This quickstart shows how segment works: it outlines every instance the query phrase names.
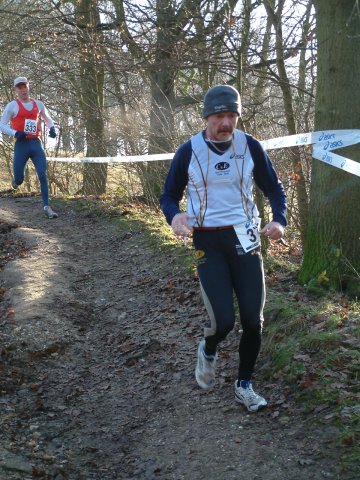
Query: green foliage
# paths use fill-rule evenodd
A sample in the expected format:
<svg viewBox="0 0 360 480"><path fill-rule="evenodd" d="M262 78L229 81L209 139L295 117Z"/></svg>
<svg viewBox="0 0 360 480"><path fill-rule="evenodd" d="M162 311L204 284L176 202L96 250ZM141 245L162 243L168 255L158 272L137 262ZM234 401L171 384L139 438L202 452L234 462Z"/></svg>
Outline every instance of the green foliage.
<svg viewBox="0 0 360 480"><path fill-rule="evenodd" d="M271 363L266 373L266 378L271 379L275 373L287 382L291 384L293 382L300 379L305 372L304 363L295 359L297 349L296 344L292 339L288 341L283 341L281 345L275 343L271 353Z"/></svg>
<svg viewBox="0 0 360 480"><path fill-rule="evenodd" d="M339 446L343 452L341 463L344 470L347 470L349 465L354 466L358 475L360 475L360 434L359 417L359 413L353 417L353 422L351 426L346 426L343 430L340 435L339 442Z"/></svg>
<svg viewBox="0 0 360 480"><path fill-rule="evenodd" d="M332 290L328 285L327 272L322 272L316 279L311 288L292 284L290 288L292 295L284 291L283 286L275 281L267 288L268 298L264 313L264 338L262 352L266 367L262 370L263 376L273 382L280 381L289 388L297 404L302 406L303 413L311 415L315 412L325 410L327 419L323 421L323 416L314 415L314 421L335 425L339 432L338 438L341 460L340 469L353 472L358 468L360 457L359 439L360 435L358 412L358 400L360 393L360 355L358 347L360 343L360 303ZM272 259L267 274L289 275L293 267L286 267L286 258L282 257L281 262ZM315 285L319 290L314 295Z"/></svg>
<svg viewBox="0 0 360 480"><path fill-rule="evenodd" d="M268 273L275 272L279 274L294 273L298 271L298 264L289 262L288 259L283 256L277 255L272 255L270 254L266 256L266 268Z"/></svg>
<svg viewBox="0 0 360 480"><path fill-rule="evenodd" d="M316 278L312 278L306 286L308 292L316 297L325 297L328 293L326 288L325 288L319 284Z"/></svg>
<svg viewBox="0 0 360 480"><path fill-rule="evenodd" d="M307 281L305 285L309 293L310 293L317 297L323 297L327 295L329 290L333 289L346 292L351 298L356 299L360 298L360 274L346 257L339 246L331 244L328 249L325 256L326 260L326 268L321 270L314 276ZM299 280L303 281L306 277L303 264L303 270L299 275Z"/></svg>
<svg viewBox="0 0 360 480"><path fill-rule="evenodd" d="M299 342L302 347L307 350L315 351L321 349L322 351L327 350L333 349L339 346L341 342L341 334L334 332L325 332L322 331L318 332L309 332L299 337Z"/></svg>

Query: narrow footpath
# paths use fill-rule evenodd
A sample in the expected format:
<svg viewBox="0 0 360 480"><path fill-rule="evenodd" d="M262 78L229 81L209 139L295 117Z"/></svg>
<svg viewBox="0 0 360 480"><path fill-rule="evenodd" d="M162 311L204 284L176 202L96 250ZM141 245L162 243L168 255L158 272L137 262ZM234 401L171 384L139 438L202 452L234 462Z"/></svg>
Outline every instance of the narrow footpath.
<svg viewBox="0 0 360 480"><path fill-rule="evenodd" d="M205 315L196 280L178 273L174 258L161 257L141 242L141 232L122 232L112 224L94 216L78 214L72 206L53 206L59 213L59 219L49 220L43 216L39 198L3 196L0 200L0 246L3 254L0 273L0 384L0 480L111 480L115 479L168 480L303 480L338 479L337 468L339 461L336 444L336 431L307 419L276 382L261 382L261 356L255 384L270 401L269 407L258 414L248 413L234 401L233 383L236 375L238 334L237 329L229 336L220 353L217 384L211 392L202 391L196 384L194 374L197 343L201 336Z"/></svg>

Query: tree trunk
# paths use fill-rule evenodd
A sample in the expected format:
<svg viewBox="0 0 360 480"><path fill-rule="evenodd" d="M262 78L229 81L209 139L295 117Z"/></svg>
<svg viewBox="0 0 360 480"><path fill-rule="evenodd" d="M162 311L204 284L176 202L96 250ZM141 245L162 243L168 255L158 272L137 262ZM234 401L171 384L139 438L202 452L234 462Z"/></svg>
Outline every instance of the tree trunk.
<svg viewBox="0 0 360 480"><path fill-rule="evenodd" d="M325 278L322 272L326 272L325 281L334 286L352 289L354 294L360 295L359 281L360 277L360 182L360 178L317 160L313 160L310 200L309 220L302 268L299 277L301 282ZM317 16L318 58L318 69L315 122L315 130L342 129L359 128L360 108L360 91L357 87L360 74L360 46L358 13L353 0L314 0ZM360 145L335 151L356 161L360 161Z"/></svg>
<svg viewBox="0 0 360 480"><path fill-rule="evenodd" d="M81 0L78 3L78 13L81 23L85 28L78 35L80 47L80 73L81 95L81 104L86 132L86 156L91 157L99 157L106 156L106 145L104 133L103 102L104 72L104 68L99 51L101 43L100 41L101 33L96 30L96 26L100 24L100 17L97 2L96 0ZM83 193L86 195L100 195L106 193L107 173L107 164L91 163L85 163L83 171Z"/></svg>
<svg viewBox="0 0 360 480"><path fill-rule="evenodd" d="M171 0L157 0L156 5L157 33L156 49L154 55L154 63L150 72L151 90L151 100L149 146L149 154L172 152L174 146L173 136L174 132L174 113L173 109L175 81L178 67L173 57L178 30L176 24L176 15ZM142 185L146 201L157 204L162 190L165 177L169 166L167 162L150 162L142 168Z"/></svg>

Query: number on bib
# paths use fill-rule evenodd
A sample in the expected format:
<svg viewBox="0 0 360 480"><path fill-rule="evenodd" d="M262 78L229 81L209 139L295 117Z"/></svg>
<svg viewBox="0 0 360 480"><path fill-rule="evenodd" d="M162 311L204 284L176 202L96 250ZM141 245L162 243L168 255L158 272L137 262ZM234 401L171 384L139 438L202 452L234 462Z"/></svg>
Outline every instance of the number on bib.
<svg viewBox="0 0 360 480"><path fill-rule="evenodd" d="M24 133L29 134L35 135L37 130L37 122L34 120L30 119L26 119L25 122L24 129Z"/></svg>
<svg viewBox="0 0 360 480"><path fill-rule="evenodd" d="M260 218L256 218L254 221L242 223L243 224L234 225L234 228L240 243L246 253L254 249L260 245L260 236L259 232L260 222Z"/></svg>

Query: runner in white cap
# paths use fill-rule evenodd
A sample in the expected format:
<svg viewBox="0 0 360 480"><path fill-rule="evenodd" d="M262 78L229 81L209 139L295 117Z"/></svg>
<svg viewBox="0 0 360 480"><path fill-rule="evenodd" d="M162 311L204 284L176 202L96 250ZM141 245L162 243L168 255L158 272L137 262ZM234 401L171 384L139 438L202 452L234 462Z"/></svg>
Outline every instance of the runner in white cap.
<svg viewBox="0 0 360 480"><path fill-rule="evenodd" d="M48 184L46 172L46 156L40 140L40 117L44 120L49 132L50 138L56 138L56 133L53 120L51 119L47 110L41 101L30 98L29 93L29 83L27 77L17 77L14 81L14 86L17 98L6 105L2 116L0 120L0 130L5 134L15 137L14 156L13 166L14 178L12 182L12 188L17 189L23 182L27 161L31 158L36 170L40 185L44 209L44 213L47 218L55 218L58 216L49 205L49 201Z"/></svg>

